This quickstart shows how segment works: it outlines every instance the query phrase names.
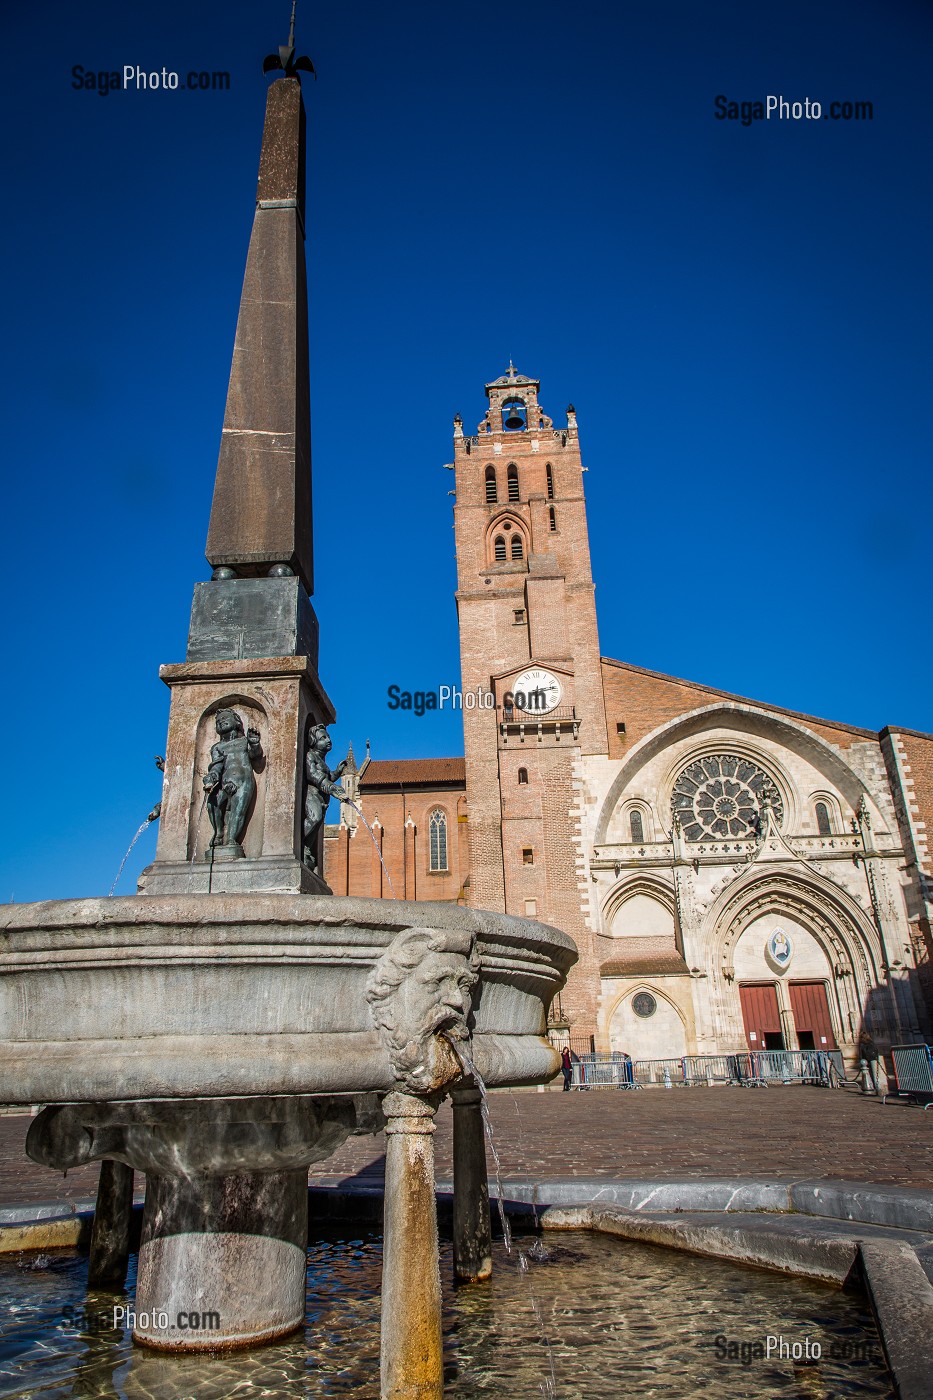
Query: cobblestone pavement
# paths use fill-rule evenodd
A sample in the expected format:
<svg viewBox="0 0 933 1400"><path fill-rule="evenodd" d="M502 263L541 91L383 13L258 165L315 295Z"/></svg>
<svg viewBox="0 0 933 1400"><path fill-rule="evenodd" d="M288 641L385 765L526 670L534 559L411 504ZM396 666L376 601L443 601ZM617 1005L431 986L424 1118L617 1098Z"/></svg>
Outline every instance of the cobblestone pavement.
<svg viewBox="0 0 933 1400"><path fill-rule="evenodd" d="M608 1090L583 1093L495 1092L490 1102L494 1135L505 1178L546 1181L549 1177L602 1175L621 1178L736 1177L784 1180L827 1177L933 1189L933 1114L900 1102L881 1103L853 1092L793 1086L754 1090L724 1087L623 1092ZM24 1147L28 1116L0 1116L0 1207L25 1202L86 1199L96 1192L97 1165L61 1174L28 1162ZM384 1141L382 1136L351 1139L335 1156L311 1169L311 1181L331 1185L351 1178L381 1182ZM452 1111L448 1103L439 1110L435 1141L438 1178L450 1178L451 1168Z"/></svg>

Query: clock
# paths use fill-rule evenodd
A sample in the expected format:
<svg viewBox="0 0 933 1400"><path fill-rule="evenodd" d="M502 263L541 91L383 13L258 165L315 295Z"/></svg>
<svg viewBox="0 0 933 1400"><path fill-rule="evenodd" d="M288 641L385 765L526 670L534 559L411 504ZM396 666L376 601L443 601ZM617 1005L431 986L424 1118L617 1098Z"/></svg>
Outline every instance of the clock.
<svg viewBox="0 0 933 1400"><path fill-rule="evenodd" d="M560 705L562 697L562 687L557 677L547 670L539 668L529 668L516 678L513 687L513 697L515 709L532 715L549 713Z"/></svg>

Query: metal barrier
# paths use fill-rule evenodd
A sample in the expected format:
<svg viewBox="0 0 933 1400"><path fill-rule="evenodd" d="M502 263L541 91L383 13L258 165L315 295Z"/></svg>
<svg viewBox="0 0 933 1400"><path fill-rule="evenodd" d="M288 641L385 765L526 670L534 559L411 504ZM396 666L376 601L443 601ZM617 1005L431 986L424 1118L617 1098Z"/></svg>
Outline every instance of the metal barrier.
<svg viewBox="0 0 933 1400"><path fill-rule="evenodd" d="M771 1085L799 1083L841 1088L845 1082L840 1052L812 1051L763 1051L718 1055L696 1055L665 1059L625 1060L617 1052L610 1054L587 1053L573 1060L571 1087L575 1089L606 1088L635 1089L650 1085L662 1085L666 1087L688 1087L700 1085L728 1084L744 1087L767 1087ZM930 1080L930 1093L933 1098L933 1079Z"/></svg>
<svg viewBox="0 0 933 1400"><path fill-rule="evenodd" d="M643 1086L635 1081L634 1063L621 1057L590 1054L585 1054L572 1064L572 1072L571 1088L576 1089L605 1088L630 1089L639 1089Z"/></svg>
<svg viewBox="0 0 933 1400"><path fill-rule="evenodd" d="M933 1102L933 1054L926 1043L904 1046L893 1046L891 1050L897 1088L897 1095L912 1098L918 1101L927 1100L923 1104L924 1109L929 1108ZM883 1104L890 1095L884 1094L882 1098Z"/></svg>
<svg viewBox="0 0 933 1400"><path fill-rule="evenodd" d="M666 1087L682 1087L686 1084L685 1059L677 1058L638 1060L634 1062L634 1073L636 1082L640 1084L660 1084Z"/></svg>

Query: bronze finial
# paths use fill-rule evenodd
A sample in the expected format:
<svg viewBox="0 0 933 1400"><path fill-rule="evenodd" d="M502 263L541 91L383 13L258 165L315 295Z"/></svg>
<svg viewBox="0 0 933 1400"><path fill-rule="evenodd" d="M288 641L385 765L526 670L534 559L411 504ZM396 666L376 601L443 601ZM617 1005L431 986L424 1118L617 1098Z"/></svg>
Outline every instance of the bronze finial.
<svg viewBox="0 0 933 1400"><path fill-rule="evenodd" d="M277 53L268 55L263 62L263 72L267 73L279 69L283 70L285 76L297 76L299 71L306 71L316 77L315 71L309 58L305 55L295 57L295 17L297 0L292 0L289 36L287 45L279 47Z"/></svg>

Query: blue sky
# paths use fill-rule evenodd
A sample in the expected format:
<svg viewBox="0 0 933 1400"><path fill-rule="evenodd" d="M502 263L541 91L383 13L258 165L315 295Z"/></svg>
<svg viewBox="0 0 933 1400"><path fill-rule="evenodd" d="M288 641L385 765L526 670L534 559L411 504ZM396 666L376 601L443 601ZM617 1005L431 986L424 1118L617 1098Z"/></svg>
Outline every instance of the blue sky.
<svg viewBox="0 0 933 1400"><path fill-rule="evenodd" d="M317 592L323 680L338 710L335 751L371 738L378 757L462 752L459 718L447 712L418 719L387 710L387 685L426 689L459 679L450 477L452 415L473 426L485 409L483 383L514 363L542 381L541 401L557 420L570 400L579 413L603 654L803 711L877 728L888 723L933 730L929 634L931 111L928 76L933 14L926 0L601 1L513 8L489 3L312 5L299 1L298 38L319 72L304 88L309 114L309 249ZM6 802L0 815L0 899L106 893L131 835L159 795L168 701L157 665L183 659L192 586L207 575L203 551L254 192L265 92L260 60L287 35L288 2L28 4L5 0L0 26L9 62L3 89L6 434L3 529ZM72 67L105 71L124 66L230 71L230 92L99 93L72 89ZM716 95L738 100L872 101L874 121L717 121ZM120 888L127 893L155 848L151 829L137 847Z"/></svg>

